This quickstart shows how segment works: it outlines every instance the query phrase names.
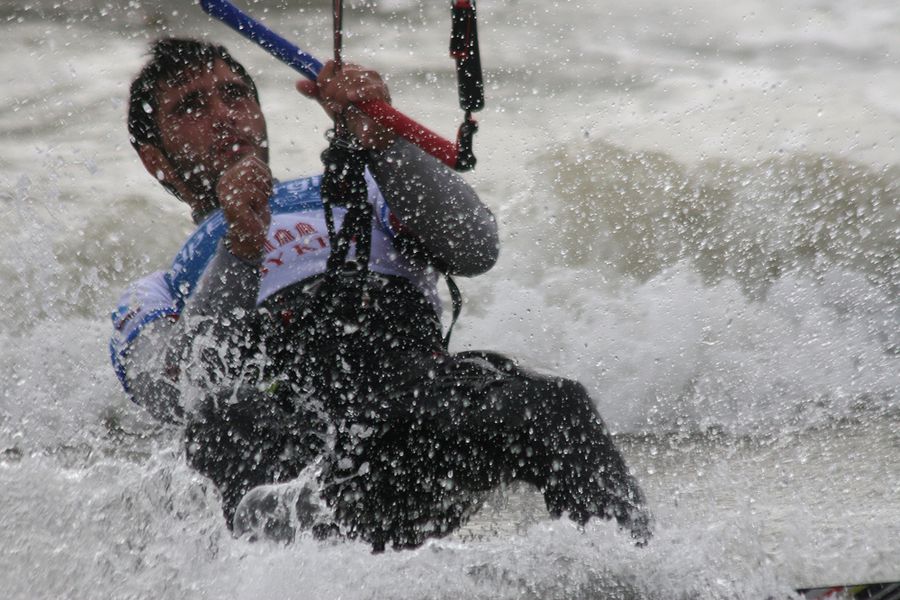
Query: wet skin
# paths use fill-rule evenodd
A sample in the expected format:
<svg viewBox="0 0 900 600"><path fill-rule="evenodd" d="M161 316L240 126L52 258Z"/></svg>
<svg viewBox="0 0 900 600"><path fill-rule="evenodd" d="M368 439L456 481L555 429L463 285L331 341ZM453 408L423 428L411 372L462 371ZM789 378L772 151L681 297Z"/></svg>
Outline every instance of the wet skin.
<svg viewBox="0 0 900 600"><path fill-rule="evenodd" d="M229 226L227 238L232 254L247 260L259 260L271 217L268 202L272 189L272 177L268 164L268 146L265 118L247 83L223 61L217 59L211 69L193 69L184 72L178 80L159 82L156 117L161 136L160 146L143 145L137 150L147 170L175 190L176 194L191 207L195 215L203 215L220 205ZM357 111L347 110L350 103L368 100L390 101L389 91L378 73L349 63L338 71L330 61L323 68L316 82L301 81L296 87L300 93L319 102L330 116L344 115L348 128L356 134L366 148L380 150L391 144L395 137Z"/></svg>
<svg viewBox="0 0 900 600"><path fill-rule="evenodd" d="M221 60L216 60L212 69L186 71L179 80L172 82L160 82L157 92L157 122L161 135L161 149L177 182L185 185L193 199L210 195L224 172L244 158L252 156L264 163L268 163L268 149L266 125L264 115L249 86Z"/></svg>
<svg viewBox="0 0 900 600"><path fill-rule="evenodd" d="M210 69L186 70L178 80L160 82L157 92L156 120L161 135L160 146L143 145L137 150L147 170L174 189L179 198L190 206L195 215L203 215L220 205L229 225L227 238L235 255L248 260L258 259L270 221L268 201L272 188L272 177L268 165L268 148L266 124L261 108L247 83L223 61L217 59Z"/></svg>

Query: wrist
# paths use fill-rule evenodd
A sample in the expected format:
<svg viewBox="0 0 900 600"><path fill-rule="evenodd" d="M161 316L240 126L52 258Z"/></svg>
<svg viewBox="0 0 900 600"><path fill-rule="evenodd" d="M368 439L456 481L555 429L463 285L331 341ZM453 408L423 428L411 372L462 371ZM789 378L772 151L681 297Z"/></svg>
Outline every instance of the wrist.
<svg viewBox="0 0 900 600"><path fill-rule="evenodd" d="M249 241L236 234L236 233L230 226L223 239L223 245L227 252L244 263L256 265L260 264L264 254L261 243L256 244Z"/></svg>
<svg viewBox="0 0 900 600"><path fill-rule="evenodd" d="M400 137L397 134L389 130L384 130L384 131L375 135L372 140L368 148L371 152L380 153L386 151L394 145Z"/></svg>
<svg viewBox="0 0 900 600"><path fill-rule="evenodd" d="M401 147L402 143L404 139L396 134L392 140L388 143L376 148L368 148L369 158L373 161L381 161L392 160L397 148Z"/></svg>

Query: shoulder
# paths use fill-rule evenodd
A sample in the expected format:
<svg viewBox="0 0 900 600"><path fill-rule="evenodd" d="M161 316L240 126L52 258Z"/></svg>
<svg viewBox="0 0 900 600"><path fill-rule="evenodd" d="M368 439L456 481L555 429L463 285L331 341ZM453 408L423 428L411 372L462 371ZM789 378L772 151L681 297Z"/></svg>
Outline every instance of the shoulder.
<svg viewBox="0 0 900 600"><path fill-rule="evenodd" d="M125 365L125 359L132 343L146 326L162 317L177 318L178 312L164 271L158 271L144 277L131 284L121 296L117 306L111 315L114 330L109 345L111 360L116 373L127 393L128 389Z"/></svg>
<svg viewBox="0 0 900 600"><path fill-rule="evenodd" d="M112 319L115 329L126 337L150 321L165 315L172 315L177 313L173 296L164 271L158 271L139 279L131 284L120 297L117 306L112 315Z"/></svg>

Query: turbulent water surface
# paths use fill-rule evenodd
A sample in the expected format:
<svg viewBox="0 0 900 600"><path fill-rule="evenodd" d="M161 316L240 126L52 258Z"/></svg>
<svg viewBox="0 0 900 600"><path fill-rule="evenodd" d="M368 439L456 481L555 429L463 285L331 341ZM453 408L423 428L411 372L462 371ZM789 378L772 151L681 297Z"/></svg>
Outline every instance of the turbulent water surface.
<svg viewBox="0 0 900 600"><path fill-rule="evenodd" d="M657 519L657 536L647 548L635 548L612 525L548 520L531 490L497 492L465 532L412 551L373 556L363 544L301 540L288 547L231 539L210 485L184 464L178 431L160 426L124 398L108 363L109 312L127 281L165 265L190 230L188 211L155 185L130 148L124 124L126 90L150 39L168 32L207 36L226 43L256 76L269 121L275 174L283 179L316 172L327 121L318 109L292 92L293 73L183 1L6 0L0 4L0 244L0 595L11 598L785 598L793 587L850 580L900 579L900 60L900 14L895 1L775 0L606 2L482 1L479 7L488 99L476 145L480 166L469 178L501 220L503 257L492 273L461 283L467 305L454 337L455 349L488 348L513 353L530 365L577 378L591 390L644 486ZM397 106L449 135L458 120L445 1L379 0L347 5L347 55L386 73ZM326 2L262 1L242 5L319 55L331 46Z"/></svg>

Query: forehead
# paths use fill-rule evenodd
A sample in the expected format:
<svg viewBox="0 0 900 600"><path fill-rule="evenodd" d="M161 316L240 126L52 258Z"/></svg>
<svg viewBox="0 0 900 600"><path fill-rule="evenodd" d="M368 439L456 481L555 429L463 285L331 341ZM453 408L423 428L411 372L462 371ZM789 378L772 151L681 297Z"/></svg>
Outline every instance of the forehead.
<svg viewBox="0 0 900 600"><path fill-rule="evenodd" d="M183 69L174 75L159 82L157 90L158 98L161 104L174 101L188 93L199 90L206 90L211 89L223 82L244 82L243 78L232 70L222 59L216 58L212 64L199 65Z"/></svg>

